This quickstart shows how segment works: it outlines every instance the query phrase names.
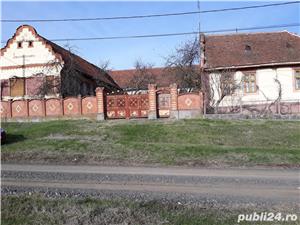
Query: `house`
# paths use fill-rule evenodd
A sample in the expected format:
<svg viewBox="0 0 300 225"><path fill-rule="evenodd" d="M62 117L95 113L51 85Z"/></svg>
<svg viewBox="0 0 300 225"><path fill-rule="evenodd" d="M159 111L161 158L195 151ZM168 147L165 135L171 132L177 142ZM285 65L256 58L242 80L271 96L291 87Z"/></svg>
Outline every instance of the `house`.
<svg viewBox="0 0 300 225"><path fill-rule="evenodd" d="M0 62L1 74L1 99L6 100L10 99L14 100L23 98L28 99L40 97L50 98L50 97L86 95L93 95L97 85L106 87L107 90L120 90L120 88L109 75L101 69L68 50L50 41L38 34L32 26L26 25L19 26L12 38L8 40L5 46L1 50L1 58Z"/></svg>
<svg viewBox="0 0 300 225"><path fill-rule="evenodd" d="M218 107L222 111L234 111L239 110L252 112L255 111L268 110L277 113L300 113L300 36L286 31L278 32L243 33L235 34L213 35L201 35L200 42L202 55L201 56L201 66L207 77L204 83L210 107L214 108Z"/></svg>

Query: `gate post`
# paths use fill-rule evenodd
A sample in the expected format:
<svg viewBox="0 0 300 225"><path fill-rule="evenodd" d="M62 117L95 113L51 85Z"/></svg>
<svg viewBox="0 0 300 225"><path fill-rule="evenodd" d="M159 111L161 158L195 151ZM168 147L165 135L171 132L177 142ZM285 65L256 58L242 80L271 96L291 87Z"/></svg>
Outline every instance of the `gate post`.
<svg viewBox="0 0 300 225"><path fill-rule="evenodd" d="M178 103L178 91L177 84L175 83L170 85L170 89L171 105L170 118L177 119L179 118Z"/></svg>
<svg viewBox="0 0 300 225"><path fill-rule="evenodd" d="M104 112L104 96L103 91L104 93L104 87L97 87L95 91L96 92L97 106L97 118L95 119L99 120L103 120L105 119Z"/></svg>
<svg viewBox="0 0 300 225"><path fill-rule="evenodd" d="M157 119L157 110L156 93L156 85L154 84L149 84L148 87L149 106L148 117L148 119Z"/></svg>

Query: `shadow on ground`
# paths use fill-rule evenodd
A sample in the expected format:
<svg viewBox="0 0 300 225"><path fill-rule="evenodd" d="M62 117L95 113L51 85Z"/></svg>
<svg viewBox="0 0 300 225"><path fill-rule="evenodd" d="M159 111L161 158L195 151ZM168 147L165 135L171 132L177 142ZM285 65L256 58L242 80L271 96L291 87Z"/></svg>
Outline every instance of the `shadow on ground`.
<svg viewBox="0 0 300 225"><path fill-rule="evenodd" d="M4 143L3 144L7 145L12 144L18 142L20 142L26 140L26 139L23 135L17 134L6 134L6 139Z"/></svg>

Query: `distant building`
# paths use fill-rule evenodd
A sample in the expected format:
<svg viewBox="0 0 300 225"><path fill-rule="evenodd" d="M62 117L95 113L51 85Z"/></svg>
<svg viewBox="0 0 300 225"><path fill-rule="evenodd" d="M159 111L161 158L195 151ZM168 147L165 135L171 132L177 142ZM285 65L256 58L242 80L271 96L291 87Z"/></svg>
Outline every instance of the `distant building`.
<svg viewBox="0 0 300 225"><path fill-rule="evenodd" d="M45 97L54 97L71 95L94 95L94 91L97 85L104 86L108 90L119 90L120 88L108 74L99 68L80 57L39 35L33 27L28 25L23 25L17 28L16 32L1 50L1 58L0 62L1 74L1 98L5 100L10 99L35 98L40 97L40 91L46 83L51 84L51 90L47 92ZM72 92L68 93L65 87L72 85L74 86ZM65 76L71 69L73 76Z"/></svg>
<svg viewBox="0 0 300 225"><path fill-rule="evenodd" d="M217 35L202 35L200 39L202 56L201 65L204 71L209 74L209 81L207 81L210 87L206 91L206 95L211 97L210 104L213 108L220 97L220 88L222 72L232 72L234 84L239 85L233 93L229 94L221 101L219 106L228 110L243 106L255 109L255 106L259 107L259 105L271 103L275 101L284 103L287 108L283 109L287 112L300 112L300 36L283 30L282 32L248 33ZM278 110L274 105L274 110Z"/></svg>
<svg viewBox="0 0 300 225"><path fill-rule="evenodd" d="M115 70L109 71L110 76L114 79L117 84L125 91L129 93L137 91L144 92L148 91L148 84L150 83L154 83L158 85L160 87L167 87L171 85L169 84L177 83L175 76L168 71L167 68L161 68L157 67L159 68L151 68L147 69L147 73L151 75L143 80L144 81L139 82L136 80L138 75L139 75L137 70L135 69L119 70ZM136 86L138 83L138 89Z"/></svg>

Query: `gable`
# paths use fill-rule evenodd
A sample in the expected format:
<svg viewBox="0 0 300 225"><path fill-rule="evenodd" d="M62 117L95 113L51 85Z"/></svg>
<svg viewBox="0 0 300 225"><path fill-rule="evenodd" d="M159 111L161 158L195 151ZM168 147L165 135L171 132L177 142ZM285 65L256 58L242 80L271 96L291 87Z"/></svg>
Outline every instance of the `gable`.
<svg viewBox="0 0 300 225"><path fill-rule="evenodd" d="M23 66L23 62L26 65L33 65L46 64L55 60L59 60L62 58L53 51L51 46L47 45L45 41L37 35L36 31L31 27L26 25L22 25L24 26L19 27L13 37L10 39L5 47L1 49L1 56L0 65L2 69L8 69L11 67ZM21 46L18 46L20 42Z"/></svg>

